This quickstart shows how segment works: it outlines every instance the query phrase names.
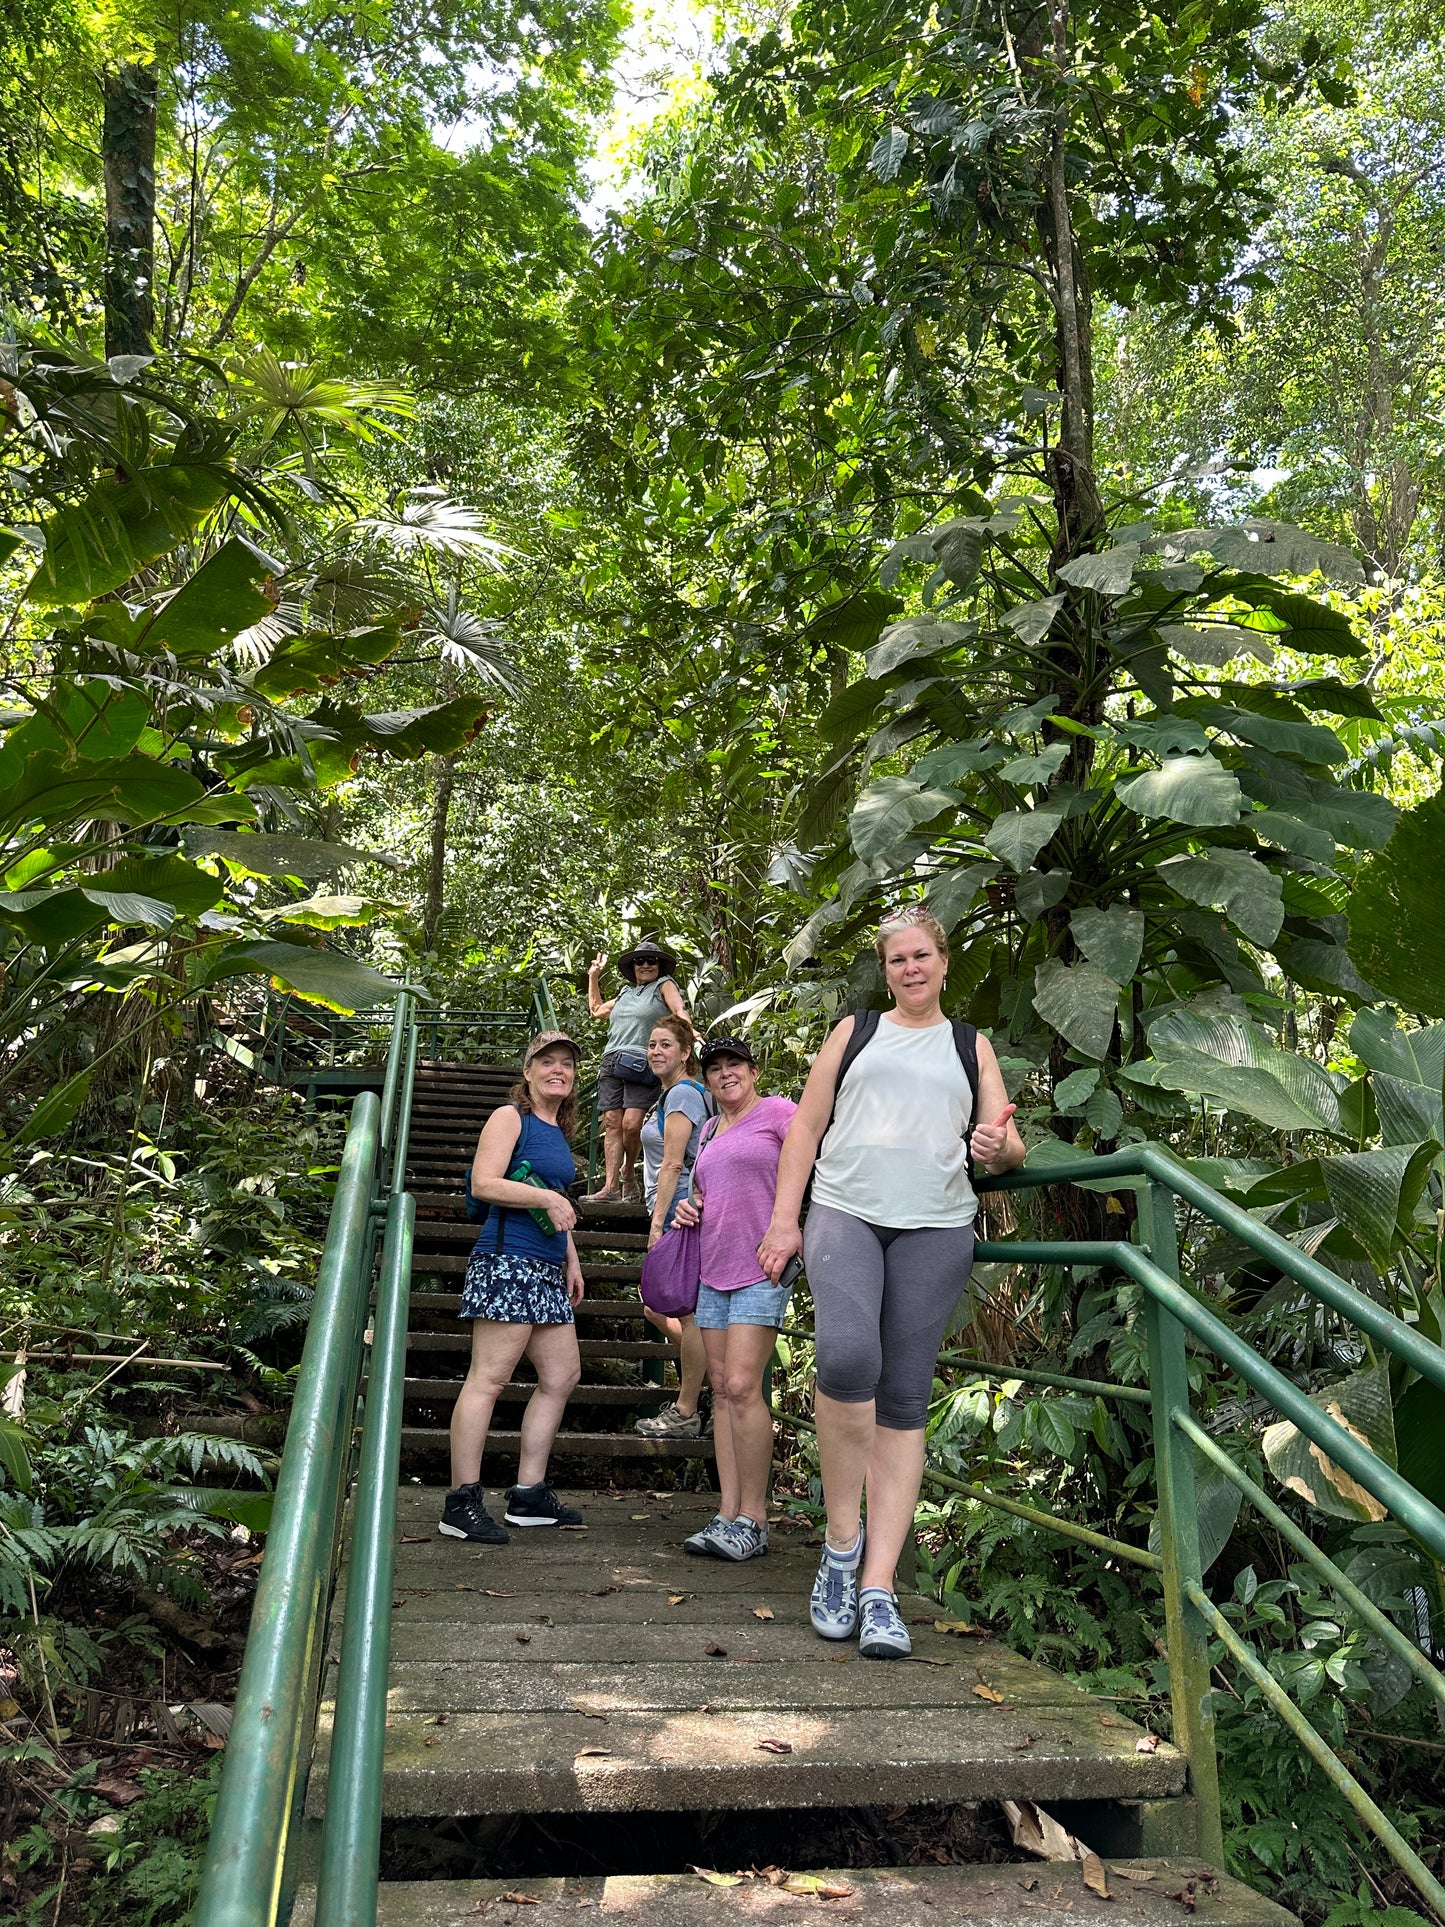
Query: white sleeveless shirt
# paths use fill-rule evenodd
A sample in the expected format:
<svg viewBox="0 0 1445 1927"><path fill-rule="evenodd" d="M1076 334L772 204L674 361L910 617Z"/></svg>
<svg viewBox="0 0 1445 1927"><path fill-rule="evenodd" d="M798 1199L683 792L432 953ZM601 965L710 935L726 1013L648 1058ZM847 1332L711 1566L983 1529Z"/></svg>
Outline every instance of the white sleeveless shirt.
<svg viewBox="0 0 1445 1927"><path fill-rule="evenodd" d="M972 1097L949 1021L922 1029L903 1028L884 1014L872 1038L851 1065L837 1097L834 1120L823 1139L814 1174L812 1199L879 1226L900 1229L967 1226L976 1218L977 1199L967 1173L966 1129L971 1121Z"/></svg>

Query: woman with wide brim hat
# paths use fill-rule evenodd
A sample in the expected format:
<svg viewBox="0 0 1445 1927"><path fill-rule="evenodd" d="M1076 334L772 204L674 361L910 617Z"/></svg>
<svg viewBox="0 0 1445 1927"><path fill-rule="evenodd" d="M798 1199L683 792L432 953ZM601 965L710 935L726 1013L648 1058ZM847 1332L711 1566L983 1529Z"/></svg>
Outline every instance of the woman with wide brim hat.
<svg viewBox="0 0 1445 1927"><path fill-rule="evenodd" d="M601 976L608 960L604 952L595 957L589 971L588 996L592 1017L610 1022L598 1079L598 1100L604 1133L605 1172L603 1185L590 1201L641 1201L641 1128L647 1112L661 1089L648 1064L647 1047L654 1022L668 1012L684 1018L689 1016L675 981L677 955L648 938L622 953L616 964L625 986L609 1001L602 997Z"/></svg>

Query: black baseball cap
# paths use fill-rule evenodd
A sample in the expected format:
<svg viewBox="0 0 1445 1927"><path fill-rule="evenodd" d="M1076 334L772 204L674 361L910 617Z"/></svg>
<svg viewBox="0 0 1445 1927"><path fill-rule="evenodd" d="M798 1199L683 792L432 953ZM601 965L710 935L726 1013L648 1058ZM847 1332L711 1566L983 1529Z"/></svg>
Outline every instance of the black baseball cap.
<svg viewBox="0 0 1445 1927"><path fill-rule="evenodd" d="M709 1038L700 1048L699 1057L701 1066L705 1072L715 1058L725 1055L736 1057L757 1068L757 1061L748 1043L740 1037L724 1034Z"/></svg>

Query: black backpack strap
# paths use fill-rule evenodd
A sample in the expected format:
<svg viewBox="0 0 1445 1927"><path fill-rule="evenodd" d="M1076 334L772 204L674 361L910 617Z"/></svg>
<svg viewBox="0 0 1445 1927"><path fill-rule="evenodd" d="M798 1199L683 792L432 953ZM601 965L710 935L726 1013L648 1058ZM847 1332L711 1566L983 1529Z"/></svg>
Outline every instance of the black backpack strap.
<svg viewBox="0 0 1445 1927"><path fill-rule="evenodd" d="M967 1150L967 1171L971 1185L974 1180L975 1172L971 1148L972 1131L978 1120L979 1069L978 1062L978 1032L975 1026L960 1017L951 1020L955 1047L969 1086L971 1099L969 1123L965 1135Z"/></svg>
<svg viewBox="0 0 1445 1927"><path fill-rule="evenodd" d="M880 1017L878 1010L865 1009L853 1013L853 1027L847 1040L835 1083L834 1095L827 1128L831 1128L836 1112L837 1097L850 1068L876 1033Z"/></svg>

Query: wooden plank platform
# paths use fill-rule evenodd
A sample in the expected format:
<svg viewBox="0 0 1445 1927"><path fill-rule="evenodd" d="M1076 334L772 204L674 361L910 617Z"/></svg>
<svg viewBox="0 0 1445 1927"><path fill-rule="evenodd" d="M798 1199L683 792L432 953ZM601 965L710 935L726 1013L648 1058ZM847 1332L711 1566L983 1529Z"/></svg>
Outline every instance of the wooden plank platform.
<svg viewBox="0 0 1445 1927"><path fill-rule="evenodd" d="M680 1541L712 1514L710 1494L573 1491L585 1528L515 1530L507 1547L477 1547L438 1536L442 1492L407 1485L399 1496L391 1694L383 1798L389 1817L640 1810L671 1811L976 1801L982 1799L1161 1801L1183 1793L1184 1761L1168 1744L1140 1752L1141 1729L1110 1706L989 1639L937 1632L928 1601L904 1601L916 1643L911 1662L864 1661L851 1641L834 1646L812 1635L805 1608L818 1548L811 1528L791 1521L775 1528L775 1552L744 1565L686 1555ZM308 1797L311 1814L324 1808L332 1683L327 1682ZM335 1603L327 1653L339 1650L345 1583Z"/></svg>

